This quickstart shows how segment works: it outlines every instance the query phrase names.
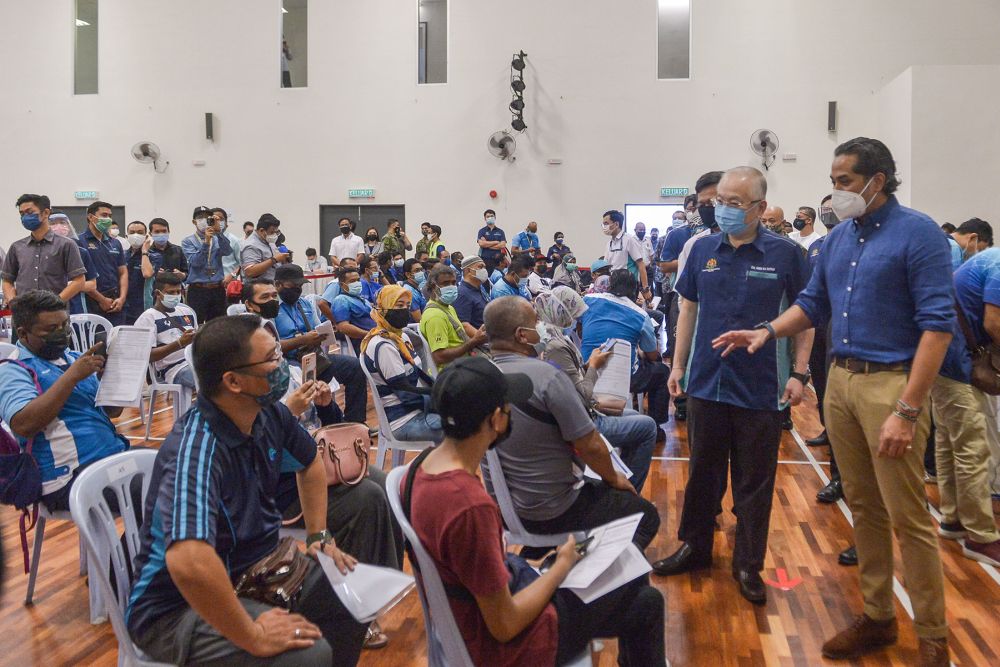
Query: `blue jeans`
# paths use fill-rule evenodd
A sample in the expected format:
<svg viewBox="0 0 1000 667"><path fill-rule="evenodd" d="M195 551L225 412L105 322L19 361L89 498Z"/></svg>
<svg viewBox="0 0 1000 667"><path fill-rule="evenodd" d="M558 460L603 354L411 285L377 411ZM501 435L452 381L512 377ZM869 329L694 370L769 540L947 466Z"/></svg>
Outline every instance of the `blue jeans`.
<svg viewBox="0 0 1000 667"><path fill-rule="evenodd" d="M195 381L193 373L190 367L186 365L178 371L175 376L173 382L194 390L195 388Z"/></svg>
<svg viewBox="0 0 1000 667"><path fill-rule="evenodd" d="M648 473L657 436L658 426L651 416L639 414L632 410L626 410L621 417L597 415L594 420L598 431L605 437L612 446L619 449L622 460L634 473L630 480L637 491L641 492Z"/></svg>
<svg viewBox="0 0 1000 667"><path fill-rule="evenodd" d="M393 436L399 440L408 441L423 441L428 440L439 443L444 439L440 416L435 413L422 413L415 416L398 429L393 430Z"/></svg>

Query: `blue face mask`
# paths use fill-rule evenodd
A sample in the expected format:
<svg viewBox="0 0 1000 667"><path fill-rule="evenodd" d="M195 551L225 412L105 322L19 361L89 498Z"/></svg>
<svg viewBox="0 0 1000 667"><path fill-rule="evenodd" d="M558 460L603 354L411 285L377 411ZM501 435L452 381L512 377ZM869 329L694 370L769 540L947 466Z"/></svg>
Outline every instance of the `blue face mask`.
<svg viewBox="0 0 1000 667"><path fill-rule="evenodd" d="M748 226L745 221L746 216L746 212L739 208L731 206L722 205L715 207L715 221L722 232L732 236L739 236L746 231Z"/></svg>
<svg viewBox="0 0 1000 667"><path fill-rule="evenodd" d="M413 275L414 281L419 285L423 285L426 279L426 275L425 272L420 272Z"/></svg>
<svg viewBox="0 0 1000 667"><path fill-rule="evenodd" d="M447 305L454 303L458 295L458 287L454 285L440 287L440 295L439 300L443 303Z"/></svg>
<svg viewBox="0 0 1000 667"><path fill-rule="evenodd" d="M527 277L525 278L520 278L518 281L518 286L521 287L526 287L528 283L528 279Z"/></svg>
<svg viewBox="0 0 1000 667"><path fill-rule="evenodd" d="M689 223L686 218L674 218L672 221L672 228L675 229L680 228L685 226Z"/></svg>
<svg viewBox="0 0 1000 667"><path fill-rule="evenodd" d="M33 214L26 214L21 216L21 222L23 227L30 232L37 230L42 225L40 215L32 213Z"/></svg>
<svg viewBox="0 0 1000 667"><path fill-rule="evenodd" d="M359 296L362 292L363 287L360 281L358 281L348 285L348 293L353 296Z"/></svg>
<svg viewBox="0 0 1000 667"><path fill-rule="evenodd" d="M168 242L169 238L169 234L152 234L153 244L160 246L165 246Z"/></svg>

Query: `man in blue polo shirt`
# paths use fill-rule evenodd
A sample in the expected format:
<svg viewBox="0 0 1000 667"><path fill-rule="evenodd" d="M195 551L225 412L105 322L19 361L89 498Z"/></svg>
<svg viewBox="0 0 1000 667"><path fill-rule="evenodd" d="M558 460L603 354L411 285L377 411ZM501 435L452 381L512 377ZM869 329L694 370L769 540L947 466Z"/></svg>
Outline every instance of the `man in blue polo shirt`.
<svg viewBox="0 0 1000 667"><path fill-rule="evenodd" d="M367 627L357 622L337 599L319 565L310 557L304 583L286 611L237 594L233 586L248 569L277 549L282 518L276 499L281 471L294 468L306 527L306 546L311 555L322 549L345 574L357 561L338 549L327 527L327 483L322 461L316 455L316 444L282 403L278 402L288 387L289 369L270 333L261 328L259 317L219 317L202 327L193 342L194 363L202 392L194 406L174 427L156 457L145 506L141 550L135 561L135 579L125 618L132 640L154 661L175 664L265 664L273 665L356 664Z"/></svg>
<svg viewBox="0 0 1000 667"><path fill-rule="evenodd" d="M527 286L529 276L533 270L535 265L534 259L526 252L513 257L508 271L498 280L493 284L491 298L496 299L505 296L519 296L530 301L531 297Z"/></svg>
<svg viewBox="0 0 1000 667"><path fill-rule="evenodd" d="M341 293L335 298L331 306L333 317L338 331L353 340L353 346L356 352L361 341L375 325L371 315L372 304L363 297L363 286L358 269L341 269L338 278Z"/></svg>
<svg viewBox="0 0 1000 667"><path fill-rule="evenodd" d="M540 250L540 245L539 238L537 234L537 222L531 221L527 225L525 230L518 233L512 241L511 248L513 252L527 252L533 249Z"/></svg>
<svg viewBox="0 0 1000 667"><path fill-rule="evenodd" d="M459 294L453 305L460 321L468 324L477 330L484 324L484 310L490 299L489 282L484 261L479 257L473 256L465 259L462 263L463 280L458 284Z"/></svg>
<svg viewBox="0 0 1000 667"><path fill-rule="evenodd" d="M670 575L711 565L715 527L714 520L726 474L730 467L737 526L732 570L743 597L755 604L764 604L767 595L759 571L763 570L781 431L781 409L802 399L813 332L809 329L796 337L794 359L787 341L771 345L752 356L743 351L723 359L711 342L738 321L748 328L778 316L798 295L808 281L808 266L803 248L762 228L759 220L767 205L765 176L752 167L738 167L727 171L718 183L714 215L722 233L696 240L675 288L683 299L678 326L674 363L669 382L671 394L680 395L682 385L688 396L688 428L691 456L678 537L683 543L673 555L654 564L657 574Z"/></svg>
<svg viewBox="0 0 1000 667"><path fill-rule="evenodd" d="M488 208L484 213L484 218L486 225L479 230L477 237L480 250L479 255L486 263L487 272L491 275L507 245L505 232L496 226L496 214L494 210Z"/></svg>
<svg viewBox="0 0 1000 667"><path fill-rule="evenodd" d="M87 207L87 217L88 227L80 236L77 242L80 247L88 250L97 271L97 292L85 295L88 313L101 315L114 325L124 324L124 311L129 285L125 253L122 245L117 239L110 236L109 231L115 224L111 217L111 205L102 201L96 201Z"/></svg>
<svg viewBox="0 0 1000 667"><path fill-rule="evenodd" d="M67 511L70 489L78 474L91 463L128 449L128 442L119 435L109 417L120 414L121 408L100 409L94 405L99 384L97 374L103 369L104 357L96 354L101 344L82 354L66 350L70 341L67 306L56 294L43 290L32 290L19 295L11 302L12 324L18 335L19 362L0 363L0 416L11 428L22 448L33 438L32 454L41 472L43 502L52 511Z"/></svg>
<svg viewBox="0 0 1000 667"><path fill-rule="evenodd" d="M790 336L830 320L832 364L827 383L825 413L828 433L840 467L846 500L852 511L865 612L855 622L823 645L823 655L830 659L853 659L896 642L898 634L893 589L893 534L898 540L921 652L921 665L949 665L942 567L938 543L926 502L923 461L930 423L925 404L952 337L955 315L948 243L931 218L899 204L894 194L899 184L893 155L881 141L860 136L836 147L830 176L834 188L831 205L841 223L829 235L807 288L782 316L757 330L730 331L715 342L725 353L739 346L755 352L772 338Z"/></svg>

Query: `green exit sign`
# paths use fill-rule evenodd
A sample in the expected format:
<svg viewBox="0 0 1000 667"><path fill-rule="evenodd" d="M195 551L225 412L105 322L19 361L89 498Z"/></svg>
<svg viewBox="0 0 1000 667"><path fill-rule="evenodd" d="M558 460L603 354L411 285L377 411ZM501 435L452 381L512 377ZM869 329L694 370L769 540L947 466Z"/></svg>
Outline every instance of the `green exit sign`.
<svg viewBox="0 0 1000 667"><path fill-rule="evenodd" d="M373 199L375 196L375 188L356 188L348 190L348 196L353 199L358 198Z"/></svg>
<svg viewBox="0 0 1000 667"><path fill-rule="evenodd" d="M660 197L681 197L689 195L689 188L685 187L684 188L680 188L662 187L660 190Z"/></svg>
<svg viewBox="0 0 1000 667"><path fill-rule="evenodd" d="M74 196L76 200L96 200L98 197L98 191L75 191Z"/></svg>

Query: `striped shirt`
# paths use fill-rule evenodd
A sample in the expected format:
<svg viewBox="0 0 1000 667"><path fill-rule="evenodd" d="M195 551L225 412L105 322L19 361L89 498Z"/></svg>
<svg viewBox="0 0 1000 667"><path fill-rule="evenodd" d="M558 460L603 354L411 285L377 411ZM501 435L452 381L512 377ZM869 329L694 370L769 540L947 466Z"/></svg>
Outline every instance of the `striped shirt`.
<svg viewBox="0 0 1000 667"><path fill-rule="evenodd" d="M154 620L187 605L166 568L166 552L175 541L196 540L212 545L234 583L247 568L277 548L282 515L276 501L279 477L283 467L309 466L316 454L316 444L282 403L262 408L249 436L243 433L209 400L201 396L189 412L178 421L157 454L145 507L141 549L135 563L135 579L125 619L132 636L141 636Z"/></svg>

